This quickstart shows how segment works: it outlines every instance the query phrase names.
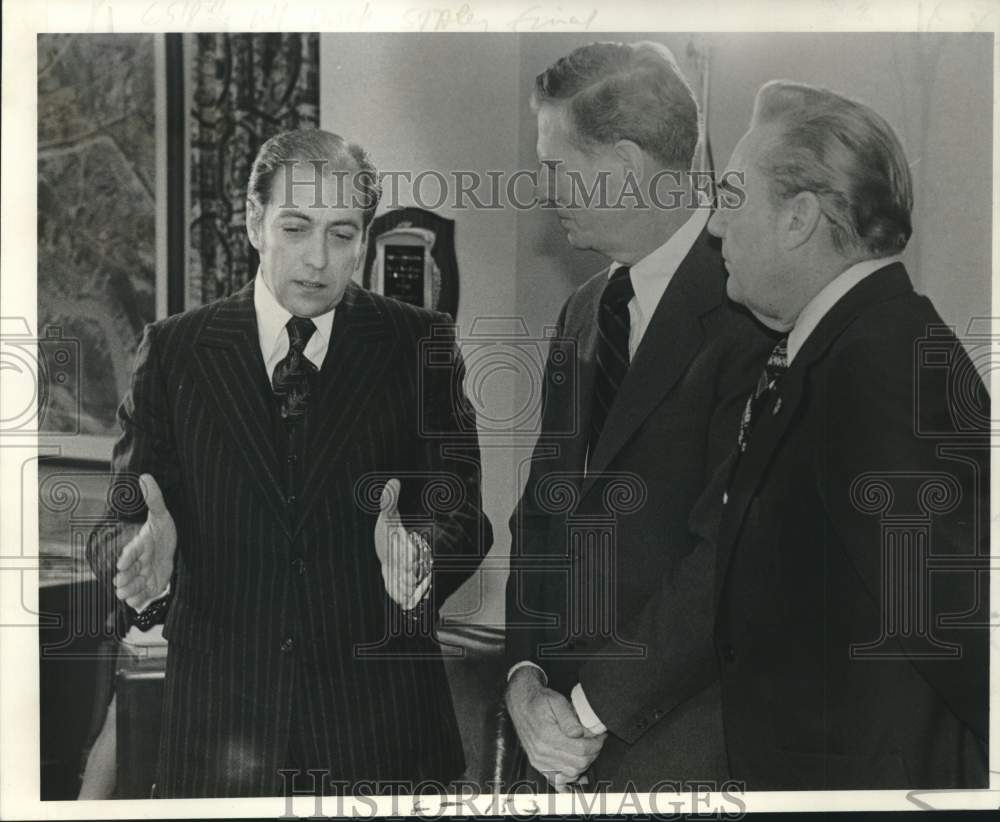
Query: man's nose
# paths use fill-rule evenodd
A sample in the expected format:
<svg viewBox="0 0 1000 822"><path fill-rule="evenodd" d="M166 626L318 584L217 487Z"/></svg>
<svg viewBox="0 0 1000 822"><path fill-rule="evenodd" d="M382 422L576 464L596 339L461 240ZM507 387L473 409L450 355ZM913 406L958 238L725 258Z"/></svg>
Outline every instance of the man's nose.
<svg viewBox="0 0 1000 822"><path fill-rule="evenodd" d="M725 233L726 220L721 209L716 208L712 214L707 225L708 231L714 236L718 238L723 238Z"/></svg>
<svg viewBox="0 0 1000 822"><path fill-rule="evenodd" d="M316 232L316 236L310 239L304 260L307 265L317 270L325 268L327 263L327 244L326 237L323 232Z"/></svg>
<svg viewBox="0 0 1000 822"><path fill-rule="evenodd" d="M537 204L543 207L551 208L556 205L554 181L550 180L547 174L542 174L536 180L533 193Z"/></svg>
<svg viewBox="0 0 1000 822"><path fill-rule="evenodd" d="M537 202L547 208L561 207L560 196L562 185L555 167L548 162L543 162L540 167L539 172L536 178L535 195Z"/></svg>

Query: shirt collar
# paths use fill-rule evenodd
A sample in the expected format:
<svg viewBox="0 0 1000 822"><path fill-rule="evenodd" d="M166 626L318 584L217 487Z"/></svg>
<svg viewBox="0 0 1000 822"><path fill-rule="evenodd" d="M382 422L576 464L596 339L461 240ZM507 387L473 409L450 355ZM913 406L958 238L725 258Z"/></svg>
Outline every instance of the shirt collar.
<svg viewBox="0 0 1000 822"><path fill-rule="evenodd" d="M825 315L833 308L836 303L856 285L871 274L891 264L900 261L900 256L895 256L864 260L849 267L831 281L807 303L801 312L788 336L787 349L787 356L789 364Z"/></svg>
<svg viewBox="0 0 1000 822"><path fill-rule="evenodd" d="M637 300L647 316L655 309L667 286L683 260L688 254L707 223L711 212L706 208L698 208L691 216L667 241L630 267L630 278ZM624 264L614 261L609 270L609 277Z"/></svg>
<svg viewBox="0 0 1000 822"><path fill-rule="evenodd" d="M267 362L278 344L286 325L292 314L280 304L258 270L254 286L254 303L257 320L260 348ZM334 308L323 314L312 318L317 330L314 335L319 334L323 343L328 344L331 336L335 310Z"/></svg>

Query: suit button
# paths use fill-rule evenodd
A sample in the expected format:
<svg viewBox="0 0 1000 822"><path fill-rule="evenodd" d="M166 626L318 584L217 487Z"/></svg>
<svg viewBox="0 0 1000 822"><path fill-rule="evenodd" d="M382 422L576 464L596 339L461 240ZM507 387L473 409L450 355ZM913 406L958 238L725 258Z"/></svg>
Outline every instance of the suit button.
<svg viewBox="0 0 1000 822"><path fill-rule="evenodd" d="M287 461L289 464L293 464L297 462L297 455L293 454L289 454L287 457Z"/></svg>
<svg viewBox="0 0 1000 822"><path fill-rule="evenodd" d="M297 499L296 495L292 494L294 495L289 495L286 500L288 504L293 504L295 503Z"/></svg>
<svg viewBox="0 0 1000 822"><path fill-rule="evenodd" d="M296 557L292 562L292 566L294 570L297 574L301 576L305 574L306 570L306 564L304 560L300 557Z"/></svg>
<svg viewBox="0 0 1000 822"><path fill-rule="evenodd" d="M734 648L730 645L725 648L725 657L728 662L733 663L736 661L736 652Z"/></svg>
<svg viewBox="0 0 1000 822"><path fill-rule="evenodd" d="M293 637L286 637L281 643L280 647L281 651L285 653L289 653L293 651L295 643Z"/></svg>

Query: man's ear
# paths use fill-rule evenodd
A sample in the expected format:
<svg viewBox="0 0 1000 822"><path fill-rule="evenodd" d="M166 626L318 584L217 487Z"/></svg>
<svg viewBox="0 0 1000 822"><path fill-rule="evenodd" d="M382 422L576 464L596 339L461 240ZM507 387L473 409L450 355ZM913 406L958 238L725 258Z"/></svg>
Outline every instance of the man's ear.
<svg viewBox="0 0 1000 822"><path fill-rule="evenodd" d="M246 203L246 227L249 239L251 244L255 250L260 251L260 240L263 212L261 206L254 200L247 198Z"/></svg>
<svg viewBox="0 0 1000 822"><path fill-rule="evenodd" d="M782 212L782 229L783 247L789 250L800 247L811 239L819 225L823 214L818 197L814 192L802 191L785 202Z"/></svg>
<svg viewBox="0 0 1000 822"><path fill-rule="evenodd" d="M613 148L616 155L623 164L625 175L631 174L637 181L643 181L646 161L645 153L641 147L632 140L623 139L616 141Z"/></svg>

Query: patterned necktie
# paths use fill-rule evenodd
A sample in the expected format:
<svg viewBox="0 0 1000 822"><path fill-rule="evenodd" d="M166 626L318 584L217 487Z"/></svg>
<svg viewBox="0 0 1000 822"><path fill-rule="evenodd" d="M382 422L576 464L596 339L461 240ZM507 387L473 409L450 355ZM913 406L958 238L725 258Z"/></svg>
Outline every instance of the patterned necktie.
<svg viewBox="0 0 1000 822"><path fill-rule="evenodd" d="M783 337L778 343L770 354L752 395L748 399L740 423L738 439L739 454L745 453L753 423L763 409L781 378L788 369L787 346L787 337Z"/></svg>
<svg viewBox="0 0 1000 822"><path fill-rule="evenodd" d="M629 266L622 266L615 271L603 291L598 311L598 336L596 360L595 388L592 404L590 432L590 452L595 449L610 410L629 366L629 343L630 325L628 305L634 295Z"/></svg>
<svg viewBox="0 0 1000 822"><path fill-rule="evenodd" d="M272 387L275 394L281 401L281 415L284 420L295 421L303 415L309 398L311 376L317 372L317 367L303 355L305 347L316 328L311 319L292 316L287 323L286 327L290 343L289 350L285 357L276 364L272 377Z"/></svg>

